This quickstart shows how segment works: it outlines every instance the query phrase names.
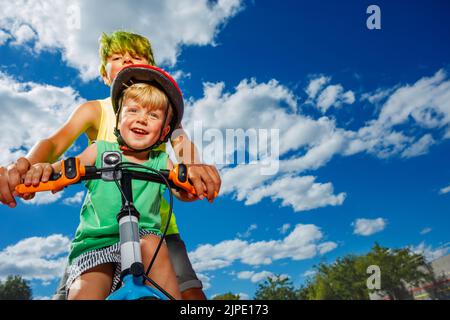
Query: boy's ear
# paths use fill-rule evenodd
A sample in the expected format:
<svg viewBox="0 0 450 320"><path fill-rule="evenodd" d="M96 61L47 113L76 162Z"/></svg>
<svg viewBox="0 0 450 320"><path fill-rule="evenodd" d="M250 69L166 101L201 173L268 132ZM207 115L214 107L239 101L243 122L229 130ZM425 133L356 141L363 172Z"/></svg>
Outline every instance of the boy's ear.
<svg viewBox="0 0 450 320"><path fill-rule="evenodd" d="M109 73L108 69L110 69L109 63L104 67L106 68L102 68L101 72L100 70L101 76L104 82L107 86L111 86L112 82L109 77L108 75Z"/></svg>
<svg viewBox="0 0 450 320"><path fill-rule="evenodd" d="M104 75L102 71L101 77L106 85L110 86L111 84L110 80L109 79L105 73Z"/></svg>
<svg viewBox="0 0 450 320"><path fill-rule="evenodd" d="M170 131L171 128L170 125L167 125L164 129L160 139L160 141L164 141L167 135Z"/></svg>

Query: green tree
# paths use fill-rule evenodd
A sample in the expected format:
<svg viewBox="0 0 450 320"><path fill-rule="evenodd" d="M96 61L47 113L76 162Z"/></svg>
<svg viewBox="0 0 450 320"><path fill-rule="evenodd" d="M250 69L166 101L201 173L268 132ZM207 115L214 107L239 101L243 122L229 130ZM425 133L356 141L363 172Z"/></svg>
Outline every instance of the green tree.
<svg viewBox="0 0 450 320"><path fill-rule="evenodd" d="M311 300L365 300L369 299L369 293L366 284L367 275L365 272L366 268L363 258L352 255L348 255L342 258L338 258L335 263L329 265L322 263L315 267L317 272L313 281L310 281L307 285L300 289L299 296Z"/></svg>
<svg viewBox="0 0 450 320"><path fill-rule="evenodd" d="M378 265L381 271L381 288L373 291L382 295L388 295L393 300L399 300L412 299L413 297L407 289L407 284L417 287L424 283L434 281L434 275L431 267L423 255L414 253L408 248L392 249L381 247L377 242L366 257L368 265Z"/></svg>
<svg viewBox="0 0 450 320"><path fill-rule="evenodd" d="M339 299L352 300L360 300L369 299L369 293L377 293L382 296L387 295L392 299L411 299L412 297L407 288L407 284L417 286L425 282L433 281L434 277L431 267L426 261L423 255L413 254L409 248L397 249L392 249L381 247L377 242L368 254L360 256L348 255L342 258L338 258L335 263L329 265L325 263L321 263L315 267L317 272L313 279L299 289L298 296L303 299L319 300L326 299L341 300ZM367 280L369 276L366 269L371 265L375 265L379 267L381 272L381 284L380 289L369 290L367 287Z"/></svg>
<svg viewBox="0 0 450 320"><path fill-rule="evenodd" d="M306 281L306 284L301 285L297 291L297 296L299 300L313 300L316 294L315 290L317 288L313 282L314 281L310 279Z"/></svg>
<svg viewBox="0 0 450 320"><path fill-rule="evenodd" d="M4 283L0 282L0 300L32 300L32 291L28 283L28 281L24 280L19 276L9 276Z"/></svg>
<svg viewBox="0 0 450 320"><path fill-rule="evenodd" d="M262 283L258 284L258 288L255 294L254 300L297 300L298 298L297 293L293 285L291 280L289 278L278 275L273 277L269 277Z"/></svg>
<svg viewBox="0 0 450 320"><path fill-rule="evenodd" d="M215 300L240 300L240 295L238 294L234 294L230 292L227 293L219 295L217 295L212 299Z"/></svg>

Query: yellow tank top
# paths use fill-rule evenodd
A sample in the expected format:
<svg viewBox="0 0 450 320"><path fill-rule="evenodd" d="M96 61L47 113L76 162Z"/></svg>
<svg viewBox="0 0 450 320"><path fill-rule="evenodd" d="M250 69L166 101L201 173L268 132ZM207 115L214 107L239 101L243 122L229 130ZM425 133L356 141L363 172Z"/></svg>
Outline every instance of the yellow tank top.
<svg viewBox="0 0 450 320"><path fill-rule="evenodd" d="M110 97L102 100L98 100L101 106L101 118L96 139L97 140L102 140L110 142L115 142L118 140L114 134L114 129L116 125L116 119ZM166 200L162 198L160 209L161 219L161 232L165 227L168 216L169 209L169 205ZM178 234L179 232L176 222L175 214L172 214L168 230L167 235L174 234ZM156 150L166 151L165 143L159 146ZM89 138L89 145L93 142Z"/></svg>

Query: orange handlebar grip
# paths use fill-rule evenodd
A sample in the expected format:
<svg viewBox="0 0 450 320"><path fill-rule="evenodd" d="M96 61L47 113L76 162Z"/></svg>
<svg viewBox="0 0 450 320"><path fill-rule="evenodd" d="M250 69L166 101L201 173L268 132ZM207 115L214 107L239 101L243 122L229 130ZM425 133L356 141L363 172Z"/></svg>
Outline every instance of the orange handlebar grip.
<svg viewBox="0 0 450 320"><path fill-rule="evenodd" d="M173 170L171 170L169 174L169 178L173 183L187 192L191 194L196 195L196 192L194 186L186 179L184 182L180 181L179 176L179 166L177 165L175 166L174 166Z"/></svg>
<svg viewBox="0 0 450 320"><path fill-rule="evenodd" d="M44 191L58 190L57 189L55 181L49 181L47 182L40 182L38 186L32 186L34 185L26 186L25 184L21 184L16 186L15 189L19 194L32 193Z"/></svg>

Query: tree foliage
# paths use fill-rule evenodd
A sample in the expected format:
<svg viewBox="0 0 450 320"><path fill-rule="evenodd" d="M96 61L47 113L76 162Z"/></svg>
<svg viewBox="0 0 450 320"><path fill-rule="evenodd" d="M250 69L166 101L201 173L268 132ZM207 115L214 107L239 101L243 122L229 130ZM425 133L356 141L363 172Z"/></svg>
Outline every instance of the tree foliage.
<svg viewBox="0 0 450 320"><path fill-rule="evenodd" d="M407 289L407 284L417 287L423 283L433 281L434 277L432 269L423 255L413 253L409 248L395 249L382 248L379 244L375 244L371 251L365 257L367 265L378 265L382 273L382 282L381 289L376 292L382 295L387 295L392 299L398 300L411 299L413 298Z"/></svg>
<svg viewBox="0 0 450 320"><path fill-rule="evenodd" d="M413 253L410 248L392 249L381 246L376 242L370 252L364 255L347 255L337 259L332 265L322 262L315 266L315 275L307 280L305 284L296 289L289 278L280 276L269 277L263 282L258 284L254 299L260 300L369 300L371 294L377 294L382 297L386 296L393 300L413 299L408 287L412 286L416 287L426 283L438 283L431 266L422 254ZM373 275L369 271L369 266L376 266L380 273L380 287L368 289L368 279ZM428 293L434 299L439 299L442 294L436 289ZM218 297L230 300L235 295L228 293Z"/></svg>
<svg viewBox="0 0 450 320"><path fill-rule="evenodd" d="M240 300L240 295L238 294L234 294L231 292L230 292L223 294L214 296L213 300Z"/></svg>
<svg viewBox="0 0 450 320"><path fill-rule="evenodd" d="M24 280L19 276L8 276L5 282L0 282L0 300L32 300L32 291L29 285L28 281Z"/></svg>
<svg viewBox="0 0 450 320"><path fill-rule="evenodd" d="M423 255L412 253L409 248L395 249L391 249L383 247L376 243L372 249L368 254L360 256L348 255L342 258L338 258L335 263L330 265L322 263L315 267L317 272L314 278L305 285L299 289L299 296L305 299L317 300L328 299L339 300L343 299L348 300L362 300L370 298L369 293L376 293L382 296L387 296L391 299L413 299L407 288L407 284L417 286L425 282L433 281L434 277L430 266L426 261ZM379 289L375 289L369 290L367 286L367 279L371 275L367 273L367 268L372 265L378 266L381 272L381 284Z"/></svg>
<svg viewBox="0 0 450 320"><path fill-rule="evenodd" d="M257 300L294 300L298 299L297 293L293 285L291 280L289 278L278 275L277 276L269 277L262 283L259 284L254 299Z"/></svg>

